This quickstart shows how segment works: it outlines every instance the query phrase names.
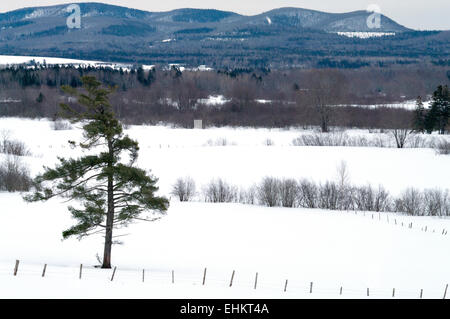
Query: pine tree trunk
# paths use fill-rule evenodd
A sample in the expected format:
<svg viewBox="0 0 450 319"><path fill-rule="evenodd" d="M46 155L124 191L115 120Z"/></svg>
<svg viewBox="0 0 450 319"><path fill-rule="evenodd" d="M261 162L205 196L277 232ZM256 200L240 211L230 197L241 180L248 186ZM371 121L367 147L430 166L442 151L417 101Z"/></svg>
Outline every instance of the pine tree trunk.
<svg viewBox="0 0 450 319"><path fill-rule="evenodd" d="M112 173L108 177L107 195L108 199L108 208L107 213L106 228L104 248L104 255L102 268L109 269L111 268L111 262L112 240L113 229L114 215L114 208L113 185L113 178ZM112 142L108 141L108 146L110 155L113 156ZM112 169L112 156L111 161L108 165L108 169Z"/></svg>
<svg viewBox="0 0 450 319"><path fill-rule="evenodd" d="M112 177L108 177L108 210L107 215L106 228L104 248L104 255L102 268L111 269L111 258L112 244L113 222L114 213L113 198L112 194L113 192L113 188Z"/></svg>

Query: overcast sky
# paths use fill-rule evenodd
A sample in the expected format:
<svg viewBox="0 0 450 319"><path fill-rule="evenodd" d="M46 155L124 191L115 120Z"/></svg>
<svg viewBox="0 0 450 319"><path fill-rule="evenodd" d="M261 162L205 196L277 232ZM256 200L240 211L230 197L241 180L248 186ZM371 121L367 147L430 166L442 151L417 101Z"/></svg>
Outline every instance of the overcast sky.
<svg viewBox="0 0 450 319"><path fill-rule="evenodd" d="M90 0L92 1L82 0L69 1L63 0L27 0L13 1L1 0L0 7L0 12L5 12L25 7L44 6L65 3L88 2L102 2L150 11L166 11L181 8L206 8L232 11L238 13L248 15L258 14L275 8L284 7L298 7L330 12L345 12L359 10L365 10L371 4L376 4L381 8L381 12L401 24L407 27L421 30L430 29L450 30L450 0L373 0L369 1L359 0L242 0L226 0L222 1L212 0L166 0L162 1L148 0Z"/></svg>

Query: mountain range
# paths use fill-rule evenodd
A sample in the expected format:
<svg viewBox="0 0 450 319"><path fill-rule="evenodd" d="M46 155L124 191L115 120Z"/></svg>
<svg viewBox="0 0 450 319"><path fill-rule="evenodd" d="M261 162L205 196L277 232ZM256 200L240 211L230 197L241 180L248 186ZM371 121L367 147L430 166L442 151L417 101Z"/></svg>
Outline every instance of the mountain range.
<svg viewBox="0 0 450 319"><path fill-rule="evenodd" d="M400 60L406 63L448 60L450 49L450 31L421 32L409 29L381 14L380 28L369 28L367 21L371 13L364 11L345 13L329 13L297 8L279 8L252 17L231 12L208 9L180 9L167 12L150 12L99 3L80 3L81 28L68 28L66 23L69 16L68 5L26 8L0 14L0 54L48 56L109 61L152 64L179 63L189 65L207 65L213 67L265 67L322 66L356 67L374 63ZM380 36L369 39L350 38L360 34Z"/></svg>

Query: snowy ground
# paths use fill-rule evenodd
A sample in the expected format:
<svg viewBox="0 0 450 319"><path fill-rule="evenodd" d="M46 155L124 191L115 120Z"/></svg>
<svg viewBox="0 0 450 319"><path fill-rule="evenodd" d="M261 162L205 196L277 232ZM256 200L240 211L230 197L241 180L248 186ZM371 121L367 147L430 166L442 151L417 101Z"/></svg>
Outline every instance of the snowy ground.
<svg viewBox="0 0 450 319"><path fill-rule="evenodd" d="M401 102L386 104L382 104L366 105L362 105L354 104L356 105L351 105L349 106L357 107L361 107L369 108L371 109L384 107L385 108L397 108L411 110L415 110L417 106L416 101L414 100L409 100ZM425 109L429 109L431 106L431 100L427 101L423 101L423 105Z"/></svg>
<svg viewBox="0 0 450 319"><path fill-rule="evenodd" d="M361 105L362 104L340 105L334 105L334 107L350 106L353 107L362 107L371 109L380 108L392 108L412 110L416 109L417 105L415 100L408 100L402 102L383 104ZM199 99L197 103L201 104L213 106L217 106L224 105L232 100L227 98L223 95L212 95L205 99ZM280 102L282 101L277 101L261 99L255 99L255 102L262 104L270 104L276 102ZM429 109L431 106L431 100L425 101L423 103L424 108ZM291 101L286 103L295 105L297 102ZM173 103L169 99L169 104L173 105Z"/></svg>
<svg viewBox="0 0 450 319"><path fill-rule="evenodd" d="M26 56L18 56L0 55L0 65L7 65L22 64L29 63L33 61L37 63L43 64L44 62L48 64L60 64L64 65L75 64L84 64L93 66L103 62L97 61L93 61L81 60L61 58L51 57Z"/></svg>
<svg viewBox="0 0 450 319"><path fill-rule="evenodd" d="M0 226L0 275L1 281L0 298L25 297L64 297L183 298L339 298L339 287L343 287L343 298L366 298L366 289L370 288L370 298L390 298L394 287L398 298L418 298L420 289L424 289L424 298L442 298L445 284L450 281L450 257L448 253L449 237L442 235L443 228L450 228L450 220L389 215L343 213L298 209L266 208L234 204L172 203L168 215L156 223L137 223L118 233L131 235L120 238L124 243L113 248L113 264L118 267L113 283L109 282L113 271L92 268L98 263L94 255L102 253L102 237L92 237L79 242L75 239L61 241L61 231L71 223L63 204L53 201L47 204L24 204L19 195L0 194L3 220L8 221ZM13 277L15 259L21 260L18 275ZM201 286L204 267L207 267L206 286ZM236 273L233 287L228 287L233 269ZM84 265L82 281L78 279L80 263ZM259 273L257 290L254 289L255 272ZM45 278L41 277L44 263L48 264ZM142 269L146 269L145 282L142 282ZM288 282L287 293L283 292L286 278ZM313 281L313 295L308 292ZM175 284L170 278L174 269ZM412 221L413 229L406 227ZM427 233L422 230L427 225Z"/></svg>
<svg viewBox="0 0 450 319"><path fill-rule="evenodd" d="M317 210L272 208L232 204L179 203L173 200L167 216L155 223L137 223L115 233L131 235L118 238L124 243L113 248L113 264L118 267L114 281L110 281L112 271L92 268L97 265L96 254L102 255L102 236L93 237L80 241L73 239L62 241L61 232L72 223L64 203L55 199L47 203L25 204L19 194L0 193L0 212L3 221L0 225L0 298L279 298L367 298L367 287L370 292L369 298L391 298L394 287L398 298L418 298L423 288L423 298L442 298L446 284L450 282L449 237L441 233L450 228L450 220L426 217L412 217L390 214L333 212ZM250 185L269 175L311 179L317 182L335 178L337 166L341 160L347 161L352 184L382 184L395 195L409 186L420 188L435 187L450 189L450 157L437 155L432 149L403 149L324 147L293 147L290 142L302 132L298 130L236 129L229 128L201 130L172 129L168 127L132 127L127 132L141 143L140 166L149 169L160 179L161 193L167 195L176 178L191 175L200 185L215 177L223 177L238 185ZM77 154L65 144L68 139L78 140L80 130L53 131L48 121L1 118L0 131L9 130L12 137L24 141L33 155L23 159L35 175L43 165L53 166L57 156L73 156ZM20 259L18 276L13 276L15 259ZM215 146L214 142L221 139L231 142L226 146ZM206 286L201 286L204 267L207 267ZM233 269L236 273L233 288L228 286ZM79 264L84 264L83 278L78 280ZM270 138L276 146L265 146L263 141ZM48 264L45 278L41 277L43 264ZM258 287L254 290L254 279L258 271ZM175 284L171 282L171 270L175 272ZM147 272L142 283L142 268ZM287 279L287 292L283 291ZM338 294L343 286L343 296ZM310 282L314 283L310 294Z"/></svg>

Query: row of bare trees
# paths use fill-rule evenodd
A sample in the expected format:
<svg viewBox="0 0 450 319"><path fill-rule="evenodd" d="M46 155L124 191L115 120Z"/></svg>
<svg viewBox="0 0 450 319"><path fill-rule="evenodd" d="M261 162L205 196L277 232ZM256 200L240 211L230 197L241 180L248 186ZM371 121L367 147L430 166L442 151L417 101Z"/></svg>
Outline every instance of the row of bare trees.
<svg viewBox="0 0 450 319"><path fill-rule="evenodd" d="M337 130L326 133L318 132L314 132L303 134L293 140L291 145L298 146L315 146L366 147L389 148L431 148L439 150L439 153L445 154L446 145L449 143L449 139L446 137L425 135L417 133L410 129L391 129L382 131L385 133L379 133L359 135L350 135L341 130Z"/></svg>
<svg viewBox="0 0 450 319"><path fill-rule="evenodd" d="M328 181L324 183L317 183L304 179L298 181L294 179L283 179L272 177L266 177L258 184L245 189L231 184L220 178L211 180L198 194L192 177L181 178L173 185L172 194L177 196L182 201L191 201L199 198L205 202L218 203L239 203L272 207L282 207L291 208L300 207L314 209L339 210L344 211L397 212L417 216L450 216L450 194L448 190L436 189L427 189L422 191L414 188L409 188L395 198L383 186L375 187L370 185L360 186L353 186L349 184L348 171L344 163L338 169L338 179L334 181Z"/></svg>

